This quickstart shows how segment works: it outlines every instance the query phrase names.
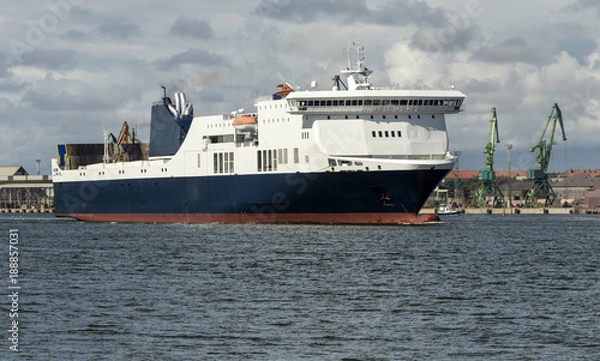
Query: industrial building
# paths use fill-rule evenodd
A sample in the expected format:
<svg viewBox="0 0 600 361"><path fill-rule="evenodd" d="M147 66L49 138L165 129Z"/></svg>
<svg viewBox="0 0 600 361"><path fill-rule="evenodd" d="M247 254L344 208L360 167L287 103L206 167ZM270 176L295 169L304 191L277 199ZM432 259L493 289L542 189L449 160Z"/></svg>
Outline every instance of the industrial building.
<svg viewBox="0 0 600 361"><path fill-rule="evenodd" d="M0 166L0 212L14 212L18 211L37 212L49 212L53 210L53 198L54 194L51 176L45 175L29 175L22 166Z"/></svg>

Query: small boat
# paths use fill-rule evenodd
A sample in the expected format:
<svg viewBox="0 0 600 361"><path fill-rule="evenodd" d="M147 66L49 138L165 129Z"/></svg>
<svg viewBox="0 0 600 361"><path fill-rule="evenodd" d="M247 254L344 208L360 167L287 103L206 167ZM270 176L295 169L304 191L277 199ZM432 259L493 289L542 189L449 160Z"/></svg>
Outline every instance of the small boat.
<svg viewBox="0 0 600 361"><path fill-rule="evenodd" d="M462 209L448 205L444 204L440 204L436 211L437 215L455 215L460 214L462 213Z"/></svg>
<svg viewBox="0 0 600 361"><path fill-rule="evenodd" d="M256 131L258 122L258 118L257 115L252 115L244 114L239 117L237 117L233 120L233 124L234 128L240 131L244 131L248 132Z"/></svg>

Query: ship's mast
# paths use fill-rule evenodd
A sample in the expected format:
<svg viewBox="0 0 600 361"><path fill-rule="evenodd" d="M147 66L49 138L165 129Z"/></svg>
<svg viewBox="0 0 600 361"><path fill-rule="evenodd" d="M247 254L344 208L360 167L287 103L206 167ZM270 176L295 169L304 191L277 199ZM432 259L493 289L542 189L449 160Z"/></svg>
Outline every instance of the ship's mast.
<svg viewBox="0 0 600 361"><path fill-rule="evenodd" d="M347 75L348 90L366 90L371 89L371 83L369 79L369 75L372 74L372 70L368 69L364 64L364 57L363 52L365 48L354 42L349 44L347 49L345 49L348 59L348 64L347 68L342 70L341 73ZM352 61L353 56L356 60L356 62L353 66Z"/></svg>

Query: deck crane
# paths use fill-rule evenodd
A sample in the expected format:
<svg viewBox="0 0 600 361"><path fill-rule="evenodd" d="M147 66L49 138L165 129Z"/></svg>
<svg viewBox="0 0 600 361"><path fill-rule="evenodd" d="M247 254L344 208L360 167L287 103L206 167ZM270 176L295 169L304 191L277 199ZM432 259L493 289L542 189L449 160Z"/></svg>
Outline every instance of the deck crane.
<svg viewBox="0 0 600 361"><path fill-rule="evenodd" d="M480 182L479 187L474 196L473 205L475 207L485 207L488 205L487 201L487 197L493 197L492 206L502 206L504 202L504 196L497 184L493 167L494 160L495 144L500 142L498 131L498 124L496 108L492 108L492 117L490 121L490 133L489 140L482 153L486 154L485 170L481 170L478 177Z"/></svg>
<svg viewBox="0 0 600 361"><path fill-rule="evenodd" d="M539 142L534 147L530 148L530 152L538 151L537 160L537 169L529 169L527 172L527 179L533 181L533 185L526 195L524 201L524 207L537 207L541 204L538 200L544 200L544 206L553 206L556 195L548 181L547 171L550 161L551 154L554 143L554 138L557 122L559 123L562 134L562 140L566 142L566 138L563 123L562 113L557 103L554 103L551 113L546 123ZM550 123L552 123L552 127L550 133L550 138L548 142L544 139Z"/></svg>

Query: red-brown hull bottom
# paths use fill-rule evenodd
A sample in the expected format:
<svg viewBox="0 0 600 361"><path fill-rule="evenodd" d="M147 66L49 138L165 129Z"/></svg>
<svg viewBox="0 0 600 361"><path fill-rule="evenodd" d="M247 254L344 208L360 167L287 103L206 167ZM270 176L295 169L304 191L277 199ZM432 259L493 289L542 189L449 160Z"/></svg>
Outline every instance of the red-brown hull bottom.
<svg viewBox="0 0 600 361"><path fill-rule="evenodd" d="M417 224L435 222L439 222L440 218L436 214L420 215L413 213L361 213L311 214L307 213L295 214L270 214L258 213L256 214L56 214L57 217L68 217L83 221L96 222L152 223L282 223L317 224Z"/></svg>

